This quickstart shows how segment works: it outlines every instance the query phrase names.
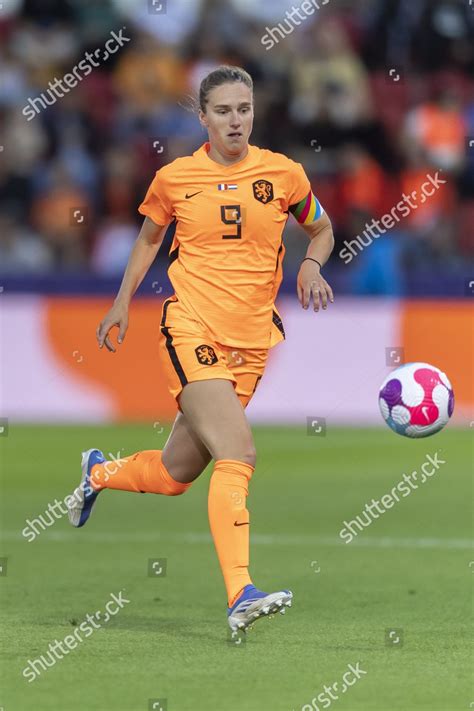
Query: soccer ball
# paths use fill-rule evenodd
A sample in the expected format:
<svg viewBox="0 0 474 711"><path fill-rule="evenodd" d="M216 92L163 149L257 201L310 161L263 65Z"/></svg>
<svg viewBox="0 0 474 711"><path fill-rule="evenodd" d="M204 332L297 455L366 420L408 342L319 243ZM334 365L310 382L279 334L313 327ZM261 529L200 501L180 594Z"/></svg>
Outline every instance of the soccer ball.
<svg viewBox="0 0 474 711"><path fill-rule="evenodd" d="M433 366L425 363L408 363L392 371L382 384L379 395L379 405L382 416L391 429L399 434L413 438L421 438L434 434L439 431L446 425L454 410L454 395L452 387L445 373Z"/></svg>

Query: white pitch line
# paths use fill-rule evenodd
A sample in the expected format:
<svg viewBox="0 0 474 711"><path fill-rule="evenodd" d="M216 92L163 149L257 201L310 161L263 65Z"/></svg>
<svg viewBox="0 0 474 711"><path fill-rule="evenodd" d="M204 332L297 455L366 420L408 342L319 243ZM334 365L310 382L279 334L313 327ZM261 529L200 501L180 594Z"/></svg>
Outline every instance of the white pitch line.
<svg viewBox="0 0 474 711"><path fill-rule="evenodd" d="M339 547L347 549L356 547L373 548L444 549L470 549L474 547L474 543L471 539L437 538L364 537L361 533L349 545L336 536L332 537L315 535L259 534L251 534L251 543L258 545L303 546L320 546ZM55 543L75 543L79 542L90 543L148 543L163 542L193 544L207 544L213 542L209 533L184 532L179 534L155 533L143 534L131 532L127 533L122 531L118 533L97 533L77 531L56 531L47 529L38 535L36 539L29 544L33 545L38 540ZM0 533L0 541L11 542L28 542L26 538L21 535L21 531L8 530Z"/></svg>

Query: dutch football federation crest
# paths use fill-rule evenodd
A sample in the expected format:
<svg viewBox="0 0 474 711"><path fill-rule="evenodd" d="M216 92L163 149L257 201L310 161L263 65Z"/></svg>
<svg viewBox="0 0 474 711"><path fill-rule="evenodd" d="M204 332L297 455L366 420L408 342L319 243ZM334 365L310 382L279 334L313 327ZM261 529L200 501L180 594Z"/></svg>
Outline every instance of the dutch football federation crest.
<svg viewBox="0 0 474 711"><path fill-rule="evenodd" d="M218 360L218 358L213 347L205 344L198 346L195 350L196 355L199 362L204 365L211 365L215 364Z"/></svg>
<svg viewBox="0 0 474 711"><path fill-rule="evenodd" d="M257 200L265 204L273 200L274 196L273 189L273 184L265 179L261 179L256 181L252 184L254 196Z"/></svg>

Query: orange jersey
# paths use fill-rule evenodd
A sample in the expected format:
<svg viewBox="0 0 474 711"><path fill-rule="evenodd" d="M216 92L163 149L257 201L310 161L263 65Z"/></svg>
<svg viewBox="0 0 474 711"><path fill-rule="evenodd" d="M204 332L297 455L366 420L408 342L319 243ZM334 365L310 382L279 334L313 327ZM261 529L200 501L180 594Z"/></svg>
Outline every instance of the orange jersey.
<svg viewBox="0 0 474 711"><path fill-rule="evenodd" d="M274 303L282 278L282 263L285 251L282 235L289 213L289 208L304 199L312 189L302 166L283 155L250 145L245 158L230 166L221 165L208 157L209 143L206 143L191 156L180 158L158 170L138 211L160 226L176 220L176 233L171 247L168 273L178 299L186 308L192 318L204 324L217 343L244 348L269 348L284 337L283 327Z"/></svg>

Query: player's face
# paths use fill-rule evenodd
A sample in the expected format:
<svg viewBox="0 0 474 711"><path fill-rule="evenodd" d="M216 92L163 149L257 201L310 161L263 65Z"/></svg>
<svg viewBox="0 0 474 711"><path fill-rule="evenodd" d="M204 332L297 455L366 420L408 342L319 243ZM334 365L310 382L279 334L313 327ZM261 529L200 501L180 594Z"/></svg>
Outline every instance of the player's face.
<svg viewBox="0 0 474 711"><path fill-rule="evenodd" d="M246 85L240 82L225 83L215 88L209 92L206 108L206 113L200 112L199 116L202 125L207 128L210 142L222 155L238 155L246 150L253 123L253 113L252 92Z"/></svg>

